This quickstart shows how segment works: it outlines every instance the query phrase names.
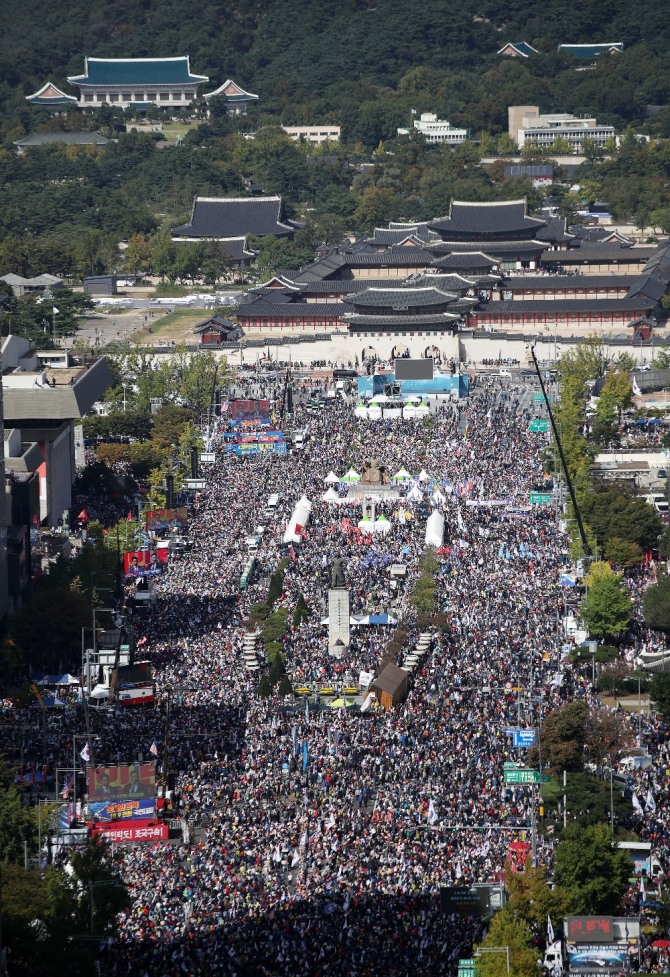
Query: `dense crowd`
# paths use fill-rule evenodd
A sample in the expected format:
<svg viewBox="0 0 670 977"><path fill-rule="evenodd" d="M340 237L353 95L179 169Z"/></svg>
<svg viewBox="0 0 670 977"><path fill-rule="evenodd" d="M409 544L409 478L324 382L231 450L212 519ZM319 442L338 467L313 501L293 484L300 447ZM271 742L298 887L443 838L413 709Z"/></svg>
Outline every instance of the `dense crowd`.
<svg viewBox="0 0 670 977"><path fill-rule="evenodd" d="M193 826L189 842L123 847L119 856L132 907L121 917L118 938L104 951L103 975L356 975L451 975L483 933L481 922L440 912L439 887L501 880L513 840L531 836L532 788L504 785L503 764L523 757L511 744L508 727L536 725L539 715L573 695L592 695L562 656L560 570L567 560L567 545L551 506L529 506L529 490L542 479L543 436L529 433L529 414L509 391L486 390L466 402L441 408L427 421L358 421L344 402L315 417L297 416L308 435L303 451L241 460L218 451L190 523L192 550L172 562L158 586L157 601L134 616L135 641L155 668L159 706L115 717L92 715L97 763L146 758L151 743L157 743L160 774L174 785L174 811ZM336 555L343 559L353 614L388 613L408 635L397 664L403 665L421 630L411 595L421 569L427 504L442 511L446 526L435 580L440 629L432 628L430 650L413 671L407 699L390 711L328 708L326 702L258 697L258 676L245 668L243 641L250 607L266 598L269 577L283 556L289 558L277 606L293 613L302 595L310 614L282 639L287 671L293 685L357 685L360 671L377 671L396 625L355 625L341 658L329 655L327 635L329 568ZM327 473L362 469L373 458L391 475L403 467L412 474L415 492L375 494L376 514L383 513L392 527L382 534L360 531L361 497L353 488L338 502L324 502ZM282 541L292 510L302 494L312 501L311 515L300 541L288 548ZM50 732L45 767L72 755L72 723ZM240 591L247 538L260 530L255 577ZM404 564L407 575L391 586L389 565ZM273 492L281 496L275 512L266 519L266 501ZM551 860L550 842L539 842L538 857ZM667 836L668 820L660 815L653 830ZM665 788L646 773L651 791Z"/></svg>

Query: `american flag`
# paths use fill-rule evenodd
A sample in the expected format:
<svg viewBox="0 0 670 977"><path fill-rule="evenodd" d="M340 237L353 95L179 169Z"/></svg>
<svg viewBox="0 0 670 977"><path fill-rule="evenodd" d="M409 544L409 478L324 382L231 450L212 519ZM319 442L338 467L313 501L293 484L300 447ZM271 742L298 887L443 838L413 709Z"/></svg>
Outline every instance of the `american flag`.
<svg viewBox="0 0 670 977"><path fill-rule="evenodd" d="M151 745L149 749L150 755L151 753L154 757L158 755L158 748L155 740L154 740Z"/></svg>

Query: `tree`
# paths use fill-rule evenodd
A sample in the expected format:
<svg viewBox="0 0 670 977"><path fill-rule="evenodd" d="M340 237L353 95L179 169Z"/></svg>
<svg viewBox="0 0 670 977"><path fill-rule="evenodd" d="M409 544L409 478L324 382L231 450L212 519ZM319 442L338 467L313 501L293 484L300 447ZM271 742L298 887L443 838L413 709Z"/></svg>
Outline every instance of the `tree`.
<svg viewBox="0 0 670 977"><path fill-rule="evenodd" d="M582 771L584 762L584 747L587 738L588 708L584 702L571 702L553 711L546 716L541 729L542 763L557 772L564 771ZM529 751L528 762L536 766L539 762L539 751L537 745Z"/></svg>
<svg viewBox="0 0 670 977"><path fill-rule="evenodd" d="M656 510L642 499L633 495L627 487L617 484L608 484L603 486L597 486L594 491L584 494L580 501L583 516L593 530L600 545L607 547L607 542L614 537L634 543L646 550L655 545L663 527L660 517Z"/></svg>
<svg viewBox="0 0 670 977"><path fill-rule="evenodd" d="M570 891L558 886L550 887L546 866L535 867L528 865L523 873L507 871L505 881L508 893L507 910L517 918L524 920L537 936L544 936L548 916L556 920L574 912L573 898Z"/></svg>
<svg viewBox="0 0 670 977"><path fill-rule="evenodd" d="M661 715L665 723L670 722L670 674L664 673L658 673L653 675L649 691L650 698Z"/></svg>
<svg viewBox="0 0 670 977"><path fill-rule="evenodd" d="M595 637L616 636L621 634L628 628L632 607L632 601L621 585L622 574L614 572L607 563L593 563L585 579L587 590L587 596L580 606L580 614L591 635Z"/></svg>
<svg viewBox="0 0 670 977"><path fill-rule="evenodd" d="M643 611L645 623L648 627L668 633L670 632L670 576L665 570L661 568L656 584L648 587L644 594L643 601Z"/></svg>
<svg viewBox="0 0 670 977"><path fill-rule="evenodd" d="M610 829L605 825L566 827L555 854L554 882L558 885L569 890L574 899L575 911L580 914L608 914L615 915L620 911L622 898L627 888L630 871L630 859L628 853L612 847Z"/></svg>
<svg viewBox="0 0 670 977"><path fill-rule="evenodd" d="M539 972L537 956L537 952L533 946L532 933L527 922L516 917L508 907L494 914L485 937L474 952L476 957L476 972L479 977L499 977L506 972L506 951L509 951L509 977L538 977ZM479 949L485 952L477 956Z"/></svg>

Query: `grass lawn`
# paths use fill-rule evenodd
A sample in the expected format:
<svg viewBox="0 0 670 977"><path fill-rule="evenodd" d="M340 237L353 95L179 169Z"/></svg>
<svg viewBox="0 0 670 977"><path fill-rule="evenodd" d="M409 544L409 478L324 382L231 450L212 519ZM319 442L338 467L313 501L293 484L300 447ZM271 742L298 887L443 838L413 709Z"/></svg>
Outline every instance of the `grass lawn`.
<svg viewBox="0 0 670 977"><path fill-rule="evenodd" d="M184 137L187 132L198 127L198 122L192 122L184 123L176 122L168 122L161 126L161 129L168 141L174 141L180 137Z"/></svg>
<svg viewBox="0 0 670 977"><path fill-rule="evenodd" d="M198 309L181 309L171 313L148 319L147 324L150 328L151 332L138 331L128 337L131 342L137 342L148 345L155 345L164 342L195 342L196 338L193 333L193 329L197 323L206 319L212 315L212 310L202 308Z"/></svg>

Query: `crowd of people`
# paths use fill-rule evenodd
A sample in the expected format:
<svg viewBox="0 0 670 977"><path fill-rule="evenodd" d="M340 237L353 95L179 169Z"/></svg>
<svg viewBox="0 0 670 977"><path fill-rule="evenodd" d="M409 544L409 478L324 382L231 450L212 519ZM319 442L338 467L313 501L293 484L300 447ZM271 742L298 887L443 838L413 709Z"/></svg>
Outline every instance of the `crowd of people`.
<svg viewBox="0 0 670 977"><path fill-rule="evenodd" d="M96 763L141 762L155 743L160 777L173 786L173 811L193 828L182 841L121 847L116 855L132 901L100 963L103 975L330 975L455 975L459 958L468 956L484 932L481 920L446 914L440 908L440 887L500 882L515 839L531 840L533 788L504 784L504 763L524 759L509 737L509 727L536 727L541 713L593 689L565 661L559 576L569 548L552 506L529 505L529 492L542 478L543 435L529 432L530 413L509 391L491 389L442 408L425 421L358 421L344 400L317 416L298 413L294 422L308 432L302 452L240 459L221 452L223 428L213 438L216 455L190 521L191 550L172 560L156 587L156 601L134 615L134 642L154 665L157 708L91 717ZM425 510L440 509L446 524L434 580L439 626L430 623L430 649L411 673L408 697L393 709L330 708L321 700L258 696L258 675L245 665L244 642L252 607L266 599L269 578L283 557L288 561L275 608L289 611L282 649L292 688L358 685L360 672L377 672L397 625L407 636L396 662L402 667L423 628L413 596L425 547ZM338 502L324 501L326 474L361 470L373 458L389 473L404 468L412 475L413 492L375 491L375 508L391 525L383 534L358 529L365 490L352 489ZM328 649L328 594L331 562L342 558L352 615L386 614L396 623L352 626L350 645L336 658ZM74 726L66 721L49 735L45 768L72 756ZM282 540L294 506L303 494L313 503L308 523L289 547ZM250 535L260 531L254 578L240 590ZM537 858L551 862L551 838L537 841ZM301 597L309 612L298 624L290 624ZM389 567L404 565L405 575L391 582ZM670 827L661 815L652 830L667 834ZM270 517L265 504L275 492L280 498ZM662 795L663 786L648 773L651 789Z"/></svg>

